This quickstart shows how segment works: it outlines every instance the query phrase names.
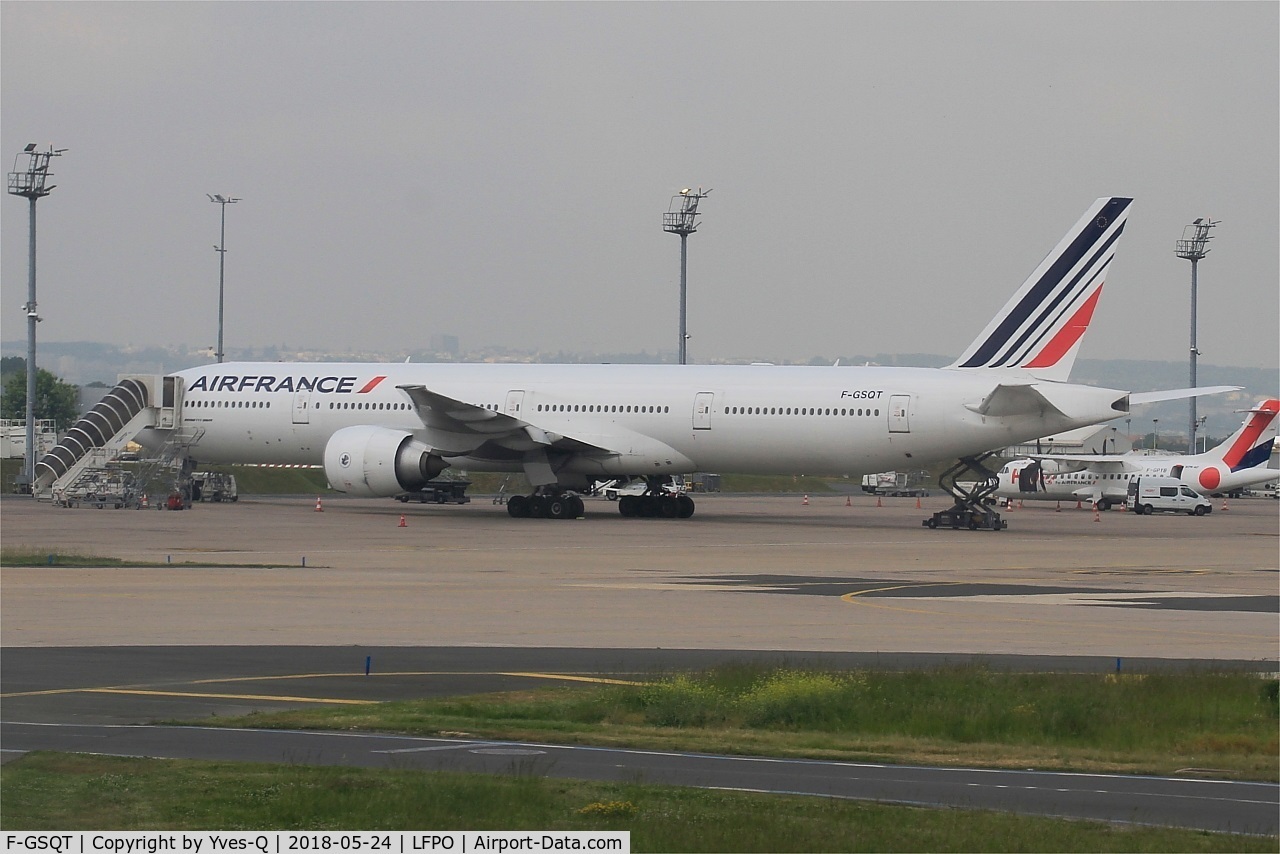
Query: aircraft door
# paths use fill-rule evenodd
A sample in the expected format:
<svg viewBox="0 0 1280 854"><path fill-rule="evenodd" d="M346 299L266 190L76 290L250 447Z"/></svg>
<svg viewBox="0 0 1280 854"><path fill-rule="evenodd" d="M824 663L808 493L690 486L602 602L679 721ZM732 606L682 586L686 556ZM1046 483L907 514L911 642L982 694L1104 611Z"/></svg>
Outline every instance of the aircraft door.
<svg viewBox="0 0 1280 854"><path fill-rule="evenodd" d="M714 392L698 392L695 397L693 416L693 430L710 430L712 412L714 404Z"/></svg>
<svg viewBox="0 0 1280 854"><path fill-rule="evenodd" d="M1017 481L1019 492L1026 493L1035 493L1042 485L1043 477L1041 473L1042 470L1039 462L1033 461L1020 471L1016 472Z"/></svg>
<svg viewBox="0 0 1280 854"><path fill-rule="evenodd" d="M521 413L525 392L522 390L510 390L507 394L504 408L505 414L517 418L523 418Z"/></svg>
<svg viewBox="0 0 1280 854"><path fill-rule="evenodd" d="M294 393L293 410L293 424L309 424L310 406L310 391L298 391Z"/></svg>
<svg viewBox="0 0 1280 854"><path fill-rule="evenodd" d="M891 395L889 400L888 415L889 433L910 433L909 417L910 395Z"/></svg>

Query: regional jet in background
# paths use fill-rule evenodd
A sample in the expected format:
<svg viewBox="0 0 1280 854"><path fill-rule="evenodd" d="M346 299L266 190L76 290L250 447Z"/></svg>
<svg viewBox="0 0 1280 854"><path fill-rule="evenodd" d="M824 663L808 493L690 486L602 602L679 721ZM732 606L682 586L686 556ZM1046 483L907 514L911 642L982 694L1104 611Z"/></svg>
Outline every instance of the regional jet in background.
<svg viewBox="0 0 1280 854"><path fill-rule="evenodd" d="M1276 479L1277 471L1268 467L1280 422L1280 399L1262 400L1248 411L1240 428L1222 443L1206 453L1191 455L1146 455L1139 453L1116 455L1058 454L1035 455L1007 463L998 474L997 498L1026 500L1069 500L1088 501L1102 510L1125 502L1129 480L1152 476L1176 478L1198 494L1206 496L1237 491Z"/></svg>
<svg viewBox="0 0 1280 854"><path fill-rule="evenodd" d="M635 365L282 363L226 363L184 370L165 378L164 398L173 415L142 431L138 440L153 447L182 429L187 456L200 464L238 463L323 465L331 487L354 496L391 496L420 488L447 468L524 473L535 490L512 498L506 504L511 517L573 518L583 514L581 495L600 480L629 476L646 479L647 492L618 503L622 516L690 517L695 510L692 498L662 489L669 478L693 471L856 475L955 459L983 474L977 490L965 491L952 476L943 484L956 498L958 511L1000 521L980 500L990 494L992 471L981 465L992 449L1115 418L1136 404L1225 390L1221 388L1135 394L1066 382L1098 300L1129 211L1129 198L1096 200L958 360L946 368ZM935 311L949 311L972 287L939 282ZM56 460L37 480L58 476L66 467Z"/></svg>

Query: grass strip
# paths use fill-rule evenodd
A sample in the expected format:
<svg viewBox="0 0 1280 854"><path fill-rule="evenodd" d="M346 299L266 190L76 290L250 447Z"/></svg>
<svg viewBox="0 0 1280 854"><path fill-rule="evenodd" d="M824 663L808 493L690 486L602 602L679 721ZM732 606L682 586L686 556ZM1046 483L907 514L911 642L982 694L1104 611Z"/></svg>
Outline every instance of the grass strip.
<svg viewBox="0 0 1280 854"><path fill-rule="evenodd" d="M1276 839L1013 815L993 812L918 808L807 797L775 796L639 784L615 784L541 778L520 767L503 776L414 771L143 759L35 752L0 767L4 830L425 830L627 830L635 851L810 851L1275 851Z"/></svg>
<svg viewBox="0 0 1280 854"><path fill-rule="evenodd" d="M215 724L269 728L368 730L429 736L455 734L524 741L879 762L1168 775L1183 773L1227 779L1278 780L1278 681L1246 673L1050 674L997 672L974 666L898 672L882 671L823 672L742 665L699 673L656 676L639 685L571 686L457 698L406 701L355 707L321 707L216 719Z"/></svg>
<svg viewBox="0 0 1280 854"><path fill-rule="evenodd" d="M115 567L146 568L230 568L263 569L292 568L297 564L248 564L217 562L201 562L193 561L163 562L128 560L104 556L62 552L52 549L19 548L0 550L0 567L110 568Z"/></svg>

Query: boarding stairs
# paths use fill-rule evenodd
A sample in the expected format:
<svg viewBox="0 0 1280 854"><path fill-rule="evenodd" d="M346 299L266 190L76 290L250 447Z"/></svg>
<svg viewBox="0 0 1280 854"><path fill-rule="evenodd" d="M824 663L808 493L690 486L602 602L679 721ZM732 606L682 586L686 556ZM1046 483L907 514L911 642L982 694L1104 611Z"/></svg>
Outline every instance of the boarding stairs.
<svg viewBox="0 0 1280 854"><path fill-rule="evenodd" d="M150 427L168 434L166 445L184 450L194 438L183 441L181 424L182 382L179 377L126 376L88 412L78 420L56 446L36 464L33 491L37 499L63 504L96 493L95 485L116 482L117 475L108 473L118 469L109 465L139 433Z"/></svg>
<svg viewBox="0 0 1280 854"><path fill-rule="evenodd" d="M204 427L190 428L181 426L168 431L164 444L157 451L134 467L133 474L134 489L139 500L145 495L154 497L151 503L155 506L163 506L163 502L155 500L176 492L188 495L191 472L189 448L205 433Z"/></svg>

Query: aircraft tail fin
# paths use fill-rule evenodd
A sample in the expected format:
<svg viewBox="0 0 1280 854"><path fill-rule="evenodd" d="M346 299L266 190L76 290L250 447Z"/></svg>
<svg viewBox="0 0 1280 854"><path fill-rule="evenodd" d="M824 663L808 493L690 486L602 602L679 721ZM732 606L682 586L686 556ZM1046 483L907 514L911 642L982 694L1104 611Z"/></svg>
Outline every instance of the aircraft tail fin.
<svg viewBox="0 0 1280 854"><path fill-rule="evenodd" d="M1280 398L1260 401L1254 408L1246 411L1246 418L1239 429L1218 446L1207 452L1207 456L1220 461L1233 472L1266 465L1270 458L1280 425Z"/></svg>
<svg viewBox="0 0 1280 854"><path fill-rule="evenodd" d="M1096 200L969 347L949 368L1019 368L1046 380L1067 381L1083 336L1093 316L1119 236L1124 229L1132 198L1110 197Z"/></svg>

